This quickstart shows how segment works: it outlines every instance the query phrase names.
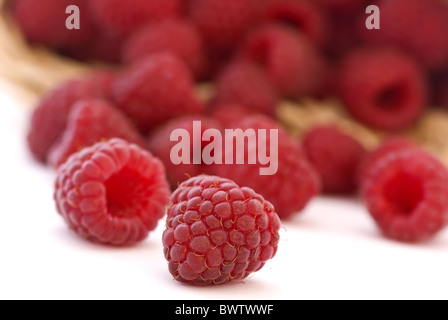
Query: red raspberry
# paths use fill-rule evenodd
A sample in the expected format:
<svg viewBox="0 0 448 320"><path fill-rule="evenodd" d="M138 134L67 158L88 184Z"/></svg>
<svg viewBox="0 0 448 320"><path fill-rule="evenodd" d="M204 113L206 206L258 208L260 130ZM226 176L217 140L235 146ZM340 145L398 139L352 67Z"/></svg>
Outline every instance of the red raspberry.
<svg viewBox="0 0 448 320"><path fill-rule="evenodd" d="M259 169L266 166L259 164L248 164L249 152L258 152L257 142L252 139L246 139L246 145L244 154L245 164L234 164L216 165L213 167L215 174L231 179L240 184L245 184L257 191L275 205L278 215L282 218L288 218L304 209L310 200L320 192L320 183L318 175L308 162L298 143L294 140L275 122L266 116L256 115L244 118L234 126L243 130L252 129L256 132L260 129L267 129L266 145L268 154L274 152L270 147L271 142L270 129L278 130L278 150L278 171L273 175L260 175ZM225 154L231 152L235 155L234 150L230 150L226 147Z"/></svg>
<svg viewBox="0 0 448 320"><path fill-rule="evenodd" d="M31 42L47 45L56 48L71 48L84 45L89 42L94 31L94 27L87 9L87 0L16 0L12 5L12 10L14 18L25 35ZM66 21L69 16L66 12L67 7L71 5L76 5L80 10L80 29L69 30L66 26Z"/></svg>
<svg viewBox="0 0 448 320"><path fill-rule="evenodd" d="M280 221L272 205L250 188L240 187L232 181L218 177L208 176L198 176L183 183L172 195L170 205L167 211L167 228L163 235L164 254L168 262L169 271L177 281L197 285L207 285L220 284L243 279L262 268L266 262L275 256L279 240Z"/></svg>
<svg viewBox="0 0 448 320"><path fill-rule="evenodd" d="M270 116L275 116L276 107L279 101L279 97L269 79L257 65L246 62L238 62L232 64L223 70L216 82L216 94L214 100L214 105L231 104L238 104L243 106L252 111L263 113Z"/></svg>
<svg viewBox="0 0 448 320"><path fill-rule="evenodd" d="M381 29L377 30L368 30L365 26L365 16L361 18L360 26L361 34L364 40L372 43L384 45L395 45L400 47L413 56L430 69L436 71L448 66L448 4L441 0L385 0L378 3L381 13Z"/></svg>
<svg viewBox="0 0 448 320"><path fill-rule="evenodd" d="M170 193L168 184L165 177L165 171L161 162L150 154L137 146L120 139L113 139L106 142L99 143L71 156L68 161L59 168L56 181L55 198L57 209L68 225L72 229L81 236L90 240L111 245L130 245L145 239L150 231L156 228L158 222L164 215L164 211L169 199Z"/></svg>
<svg viewBox="0 0 448 320"><path fill-rule="evenodd" d="M357 141L350 136L342 132L337 128L333 126L321 126L313 129L305 135L303 144L305 153L313 166L315 167L321 178L324 192L336 194L348 194L353 193L358 190L357 176L360 164L366 152L365 148Z"/></svg>
<svg viewBox="0 0 448 320"><path fill-rule="evenodd" d="M402 241L414 242L426 240L434 236L445 227L448 220L448 172L442 163L423 151L414 149L407 151L390 153L379 160L369 171L363 182L363 196L370 213L386 237Z"/></svg>
<svg viewBox="0 0 448 320"><path fill-rule="evenodd" d="M419 148L416 142L408 138L399 136L387 138L380 147L366 155L360 167L359 176L360 180L364 179L371 170L380 160L386 156L391 153L395 153L414 149Z"/></svg>
<svg viewBox="0 0 448 320"><path fill-rule="evenodd" d="M188 9L190 19L198 28L203 36L206 44L215 50L224 51L228 51L235 47L254 23L254 14L256 11L258 0L190 0Z"/></svg>
<svg viewBox="0 0 448 320"><path fill-rule="evenodd" d="M342 63L337 81L339 95L352 115L360 121L375 128L387 130L399 130L410 126L419 118L425 106L427 98L427 83L424 75L415 63L404 54L397 51L385 49L372 50L368 49L361 49L351 53Z"/></svg>
<svg viewBox="0 0 448 320"><path fill-rule="evenodd" d="M244 118L252 115L255 113L240 105L236 105L231 104L227 105L219 105L215 107L211 110L212 114L211 115L213 119L220 123L222 127L226 129L234 128L235 123L240 122Z"/></svg>
<svg viewBox="0 0 448 320"><path fill-rule="evenodd" d="M211 166L204 164L193 164L193 155L195 151L200 153L202 157L202 150L211 142L204 142L199 146L201 150L197 150L193 142L195 134L193 130L193 121L201 121L201 132L199 132L201 139L204 132L209 129L214 129L221 130L220 124L214 120L203 116L188 116L173 120L152 132L148 139L148 149L156 156L162 160L166 167L168 179L173 189L178 187L178 184L186 180L190 177L200 175L209 172ZM190 164L183 164L175 165L171 160L171 156L170 156L172 148L180 142L170 141L171 133L177 129L184 129L189 133L190 139Z"/></svg>
<svg viewBox="0 0 448 320"><path fill-rule="evenodd" d="M190 72L186 66L177 58L169 54L162 53L153 55L133 66L117 79L113 87L113 95L116 103L134 122L142 132L148 132L152 127L157 126L168 120L182 115L199 113L203 110L203 106L196 97L194 87L194 83Z"/></svg>
<svg viewBox="0 0 448 320"><path fill-rule="evenodd" d="M296 33L286 28L275 26L268 26L259 29L249 36L240 51L241 58L259 64L269 77L279 93L289 98L295 98L309 94L315 94L321 91L326 75L326 64L320 53L311 45L306 37L298 33Z"/></svg>
<svg viewBox="0 0 448 320"><path fill-rule="evenodd" d="M328 34L328 26L324 12L311 1L307 0L267 0L267 3L262 11L262 21L282 23L284 25L303 32L310 40L313 44L320 45L324 43Z"/></svg>
<svg viewBox="0 0 448 320"><path fill-rule="evenodd" d="M118 110L113 106L106 102L101 100L83 100L78 102L73 106L68 118L66 129L60 139L52 148L49 153L49 162L53 167L57 168L67 160L70 155L79 151L98 142L113 138L121 138L129 142L144 146L143 139L130 121Z"/></svg>
<svg viewBox="0 0 448 320"><path fill-rule="evenodd" d="M178 21L166 21L149 25L132 36L127 42L124 48L123 59L126 63L132 63L142 59L151 54L166 51L178 56L186 63L195 75L199 75L202 71L204 61L202 40L198 32L193 26L186 22Z"/></svg>
<svg viewBox="0 0 448 320"><path fill-rule="evenodd" d="M115 74L107 72L97 72L79 79L68 81L45 95L38 104L32 115L28 136L28 145L33 155L42 162L46 161L48 151L64 131L66 124L68 115L73 104L82 99L95 98L101 98L106 99L109 97L110 87L115 78Z"/></svg>
<svg viewBox="0 0 448 320"><path fill-rule="evenodd" d="M104 31L120 36L128 36L150 22L158 21L169 18L175 18L180 14L181 8L179 0L135 0L131 1L115 0L91 0L91 9L92 13Z"/></svg>

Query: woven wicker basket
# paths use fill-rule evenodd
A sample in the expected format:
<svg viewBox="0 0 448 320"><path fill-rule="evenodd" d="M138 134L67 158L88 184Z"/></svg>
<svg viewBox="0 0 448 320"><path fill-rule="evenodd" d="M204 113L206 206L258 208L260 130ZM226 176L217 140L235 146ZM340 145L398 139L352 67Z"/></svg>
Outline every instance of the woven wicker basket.
<svg viewBox="0 0 448 320"><path fill-rule="evenodd" d="M0 0L0 80L13 92L17 93L21 100L31 105L46 91L66 80L89 71L96 67L60 56L43 47L30 46L15 25L5 8L7 0ZM299 137L308 129L318 124L334 124L358 140L369 149L375 148L387 134L374 131L356 122L348 115L337 101L318 102L305 100L300 103L286 102L281 103L278 109L278 118L289 130L294 136ZM429 150L437 155L448 164L448 113L441 111L429 111L413 129L402 133L418 140ZM211 96L213 90L211 86L206 85L198 87L198 93L202 99L206 99Z"/></svg>

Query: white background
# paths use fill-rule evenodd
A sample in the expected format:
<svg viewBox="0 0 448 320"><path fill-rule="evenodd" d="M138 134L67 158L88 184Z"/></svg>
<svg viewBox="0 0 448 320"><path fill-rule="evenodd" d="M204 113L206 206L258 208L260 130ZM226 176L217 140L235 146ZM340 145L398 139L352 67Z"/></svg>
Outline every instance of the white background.
<svg viewBox="0 0 448 320"><path fill-rule="evenodd" d="M132 248L114 248L88 243L69 231L55 210L52 198L54 175L53 171L34 162L28 153L24 141L30 107L22 105L0 90L0 299L269 299L379 299L448 298L448 232L443 233L433 241L420 245L408 245L389 241L382 238L361 203L351 199L320 198L313 201L304 213L283 224L278 254L264 269L242 282L214 287L191 287L172 280L162 253L161 236L164 225L163 221L145 242Z"/></svg>

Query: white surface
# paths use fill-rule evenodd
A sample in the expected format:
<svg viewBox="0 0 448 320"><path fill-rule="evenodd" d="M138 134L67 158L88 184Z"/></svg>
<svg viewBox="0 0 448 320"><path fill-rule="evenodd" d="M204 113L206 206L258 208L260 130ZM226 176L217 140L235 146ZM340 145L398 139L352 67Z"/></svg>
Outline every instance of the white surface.
<svg viewBox="0 0 448 320"><path fill-rule="evenodd" d="M24 141L25 131L29 109L22 107L0 91L0 144L1 148L0 177L0 299L208 299L331 299L448 298L448 233L444 232L433 242L422 245L407 245L383 240L362 205L351 200L337 199L316 199L303 214L284 224L278 254L263 270L240 283L204 288L196 288L178 283L171 278L162 252L161 239L164 223L142 244L132 248L120 249L91 244L79 238L66 227L54 208L52 197L54 172L35 163L28 154Z"/></svg>

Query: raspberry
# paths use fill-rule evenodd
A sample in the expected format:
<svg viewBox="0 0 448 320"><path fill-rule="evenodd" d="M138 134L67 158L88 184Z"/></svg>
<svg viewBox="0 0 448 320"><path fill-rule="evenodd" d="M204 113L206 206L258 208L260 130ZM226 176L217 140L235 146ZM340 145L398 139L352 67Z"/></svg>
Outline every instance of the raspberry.
<svg viewBox="0 0 448 320"><path fill-rule="evenodd" d="M272 205L250 188L240 187L232 181L218 177L210 176L198 176L185 182L173 193L167 213L166 229L163 234L164 253L168 263L169 271L176 280L194 285L207 285L220 284L243 279L262 268L266 262L275 256L279 240L280 221Z"/></svg>
<svg viewBox="0 0 448 320"><path fill-rule="evenodd" d="M211 142L204 142L199 146L201 150L196 150L193 141L195 134L193 130L193 121L201 121L201 137L206 129L216 129L221 130L220 124L214 120L211 119L204 116L189 116L173 120L152 132L148 139L148 148L152 153L163 161L167 169L167 176L172 188L176 188L180 183L186 180L190 177L199 175L210 172L209 165L203 164L193 164L193 155L195 151L200 153L202 157L202 150ZM171 160L171 150L179 142L171 141L170 140L171 133L177 129L184 129L189 133L190 139L190 164L183 164L175 165Z"/></svg>
<svg viewBox="0 0 448 320"><path fill-rule="evenodd" d="M214 100L214 105L227 104L238 104L243 106L252 111L263 113L270 116L275 116L275 111L279 98L273 86L268 78L259 67L254 64L245 62L238 62L230 65L219 75L216 84L216 94Z"/></svg>
<svg viewBox="0 0 448 320"><path fill-rule="evenodd" d="M232 49L237 45L254 23L254 14L256 11L258 0L190 0L188 10L190 19L197 27L203 36L205 43L215 50L222 51L228 51Z"/></svg>
<svg viewBox="0 0 448 320"><path fill-rule="evenodd" d="M275 26L267 26L262 28L258 29L247 38L240 51L240 57L245 60L251 61L258 64L266 73L280 94L289 98L296 98L308 94L316 94L321 90L326 76L326 64L324 59L321 55L302 34L296 33L286 28Z"/></svg>
<svg viewBox="0 0 448 320"><path fill-rule="evenodd" d="M441 0L387 0L385 1L380 1L379 5L381 12L381 29L377 30L369 30L365 28L365 18L361 19L360 28L361 37L368 42L383 45L394 45L398 46L416 58L429 69L436 71L448 66L448 4Z"/></svg>
<svg viewBox="0 0 448 320"><path fill-rule="evenodd" d="M152 127L157 126L168 120L182 115L199 113L203 110L203 106L199 101L195 95L193 79L187 67L177 58L169 54L162 53L153 55L134 65L122 75L118 78L113 87L113 95L116 103L134 122L142 132L148 132Z"/></svg>
<svg viewBox="0 0 448 320"><path fill-rule="evenodd" d="M242 119L239 123L235 123L234 127L239 128L243 130L252 129L256 132L260 129L264 129L268 130L266 140L267 154L271 154L275 151L270 149L271 139L269 129L278 129L278 143L274 142L276 147L278 144L278 171L273 175L260 175L259 169L264 166L260 164L248 164L247 159L244 165L238 164L233 164L217 165L213 166L214 173L219 176L225 177L235 181L240 184L244 184L256 190L268 200L273 203L279 216L283 219L288 218L304 209L310 200L320 192L320 183L318 175L308 162L298 143L294 140L275 122L269 118L261 115L254 115ZM244 156L244 160L249 158L249 152L257 152L257 143L252 139L247 139ZM225 154L227 158L229 152L235 152L226 147Z"/></svg>
<svg viewBox="0 0 448 320"><path fill-rule="evenodd" d="M240 105L231 104L227 105L222 104L217 106L212 109L212 113L211 115L213 119L220 123L223 128L233 128L236 122L240 121L244 118L254 114L253 112L244 107Z"/></svg>
<svg viewBox="0 0 448 320"><path fill-rule="evenodd" d="M268 0L262 12L262 21L280 23L286 26L303 32L312 43L318 45L322 45L326 40L328 32L328 27L325 15L322 10L312 2L307 0Z"/></svg>
<svg viewBox="0 0 448 320"><path fill-rule="evenodd" d="M69 81L56 88L45 95L38 104L32 115L28 136L28 145L33 155L42 162L46 161L48 151L61 135L65 129L68 115L73 104L79 100L90 98L100 98L107 99L109 96L111 83L114 81L115 75L107 71L93 73L85 77Z"/></svg>
<svg viewBox="0 0 448 320"><path fill-rule="evenodd" d="M132 2L119 0L91 0L91 9L92 13L104 31L120 36L128 36L148 23L176 17L180 14L181 8L179 0L133 0Z"/></svg>
<svg viewBox="0 0 448 320"><path fill-rule="evenodd" d="M156 228L158 222L164 215L164 210L169 200L170 193L163 165L159 160L137 146L120 139L113 139L106 142L99 143L71 156L58 170L54 196L58 211L69 227L81 236L92 241L118 246L130 245L145 239L150 231Z"/></svg>
<svg viewBox="0 0 448 320"><path fill-rule="evenodd" d="M380 147L366 155L361 164L359 174L360 180L364 179L371 170L380 160L386 156L391 153L395 153L414 149L418 147L417 143L409 138L398 136L387 138Z"/></svg>
<svg viewBox="0 0 448 320"><path fill-rule="evenodd" d="M366 152L365 148L357 141L350 136L342 132L338 128L331 126L321 126L313 129L305 135L303 144L305 152L312 165L316 168L321 178L324 192L335 194L349 194L357 191L358 185L357 175L359 167Z"/></svg>
<svg viewBox="0 0 448 320"><path fill-rule="evenodd" d="M29 41L50 46L56 48L70 48L87 44L91 40L91 35L95 30L87 9L88 2L85 0L17 0L12 5L13 17ZM69 16L66 12L67 7L71 5L76 5L80 10L80 29L76 29L70 30L66 28L66 20Z"/></svg>
<svg viewBox="0 0 448 320"><path fill-rule="evenodd" d="M425 106L427 98L427 83L424 75L417 65L404 54L397 51L386 49L379 49L375 50L364 48L355 51L346 57L341 66L337 81L339 95L352 115L360 121L375 128L387 130L398 130L406 128L413 124L420 116Z"/></svg>
<svg viewBox="0 0 448 320"><path fill-rule="evenodd" d="M364 198L370 213L386 237L401 241L414 242L426 240L434 236L445 227L448 220L448 172L442 163L423 151L414 149L406 151L389 153L380 159L369 171L363 182L362 189Z"/></svg>
<svg viewBox="0 0 448 320"><path fill-rule="evenodd" d="M101 141L113 138L121 138L129 142L144 146L143 139L130 121L118 110L113 106L106 102L101 100L83 100L78 102L73 106L68 118L66 128L60 139L52 148L49 153L49 163L56 168L66 161L70 155L84 148Z"/></svg>
<svg viewBox="0 0 448 320"><path fill-rule="evenodd" d="M124 48L123 60L128 63L135 62L151 54L159 52L168 51L182 59L197 76L201 73L204 61L202 42L201 38L197 30L187 22L177 21L165 21L160 23L150 25L138 32L129 39Z"/></svg>

